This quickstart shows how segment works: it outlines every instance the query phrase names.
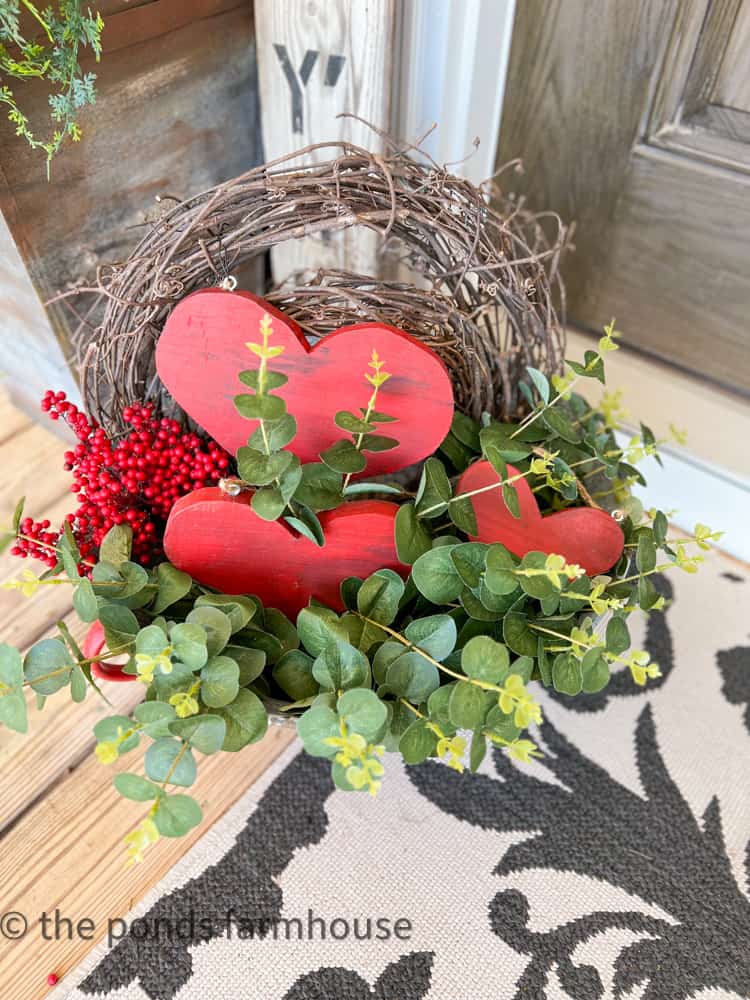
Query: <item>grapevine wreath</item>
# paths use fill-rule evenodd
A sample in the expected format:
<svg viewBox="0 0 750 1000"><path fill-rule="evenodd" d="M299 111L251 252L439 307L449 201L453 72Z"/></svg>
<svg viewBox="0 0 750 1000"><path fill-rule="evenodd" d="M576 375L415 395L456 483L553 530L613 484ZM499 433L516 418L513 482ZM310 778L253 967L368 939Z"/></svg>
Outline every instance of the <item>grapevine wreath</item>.
<svg viewBox="0 0 750 1000"><path fill-rule="evenodd" d="M50 389L41 405L53 420L65 420L78 440L63 456L78 504L59 529L17 511L7 540L15 554L47 564L40 577L26 569L8 585L32 594L39 586L69 586L86 635L75 637L65 625L25 653L0 646L0 722L20 732L27 730L27 687L40 705L64 687L77 702L115 682L141 683L145 697L130 716L113 715L95 725L96 753L104 765L124 759L113 780L119 793L141 804L146 815L126 839L133 861L159 836L182 836L201 821L201 807L189 793L200 755L237 750L263 737L270 719L294 721L307 753L329 759L339 789L377 792L387 751L399 752L410 766L435 756L457 770L479 767L490 744L523 763L543 752L533 736L542 714L534 693L541 684L569 697L600 691L620 669L637 685L659 676L658 665L630 644L629 614L663 607L652 576L674 565L692 573L715 534L700 524L691 538L668 539L665 513L644 509L629 488L644 481L634 462L659 450L648 427L626 438L616 434L622 412L616 395L593 408L577 390L589 379L604 382L604 354L617 348L613 324L580 362L563 360L563 332L553 304L563 232L546 243L540 218L498 195L490 208L483 191L414 153L397 147L381 157L346 144L332 160L298 166L306 151L258 169L165 211L126 262L100 269L94 289L102 317L94 329L82 320L76 333L86 411ZM387 251L416 273L415 284L327 270L259 298L238 288L235 277L252 257L287 239L361 226L377 230ZM144 774L128 771L128 752L145 741Z"/></svg>

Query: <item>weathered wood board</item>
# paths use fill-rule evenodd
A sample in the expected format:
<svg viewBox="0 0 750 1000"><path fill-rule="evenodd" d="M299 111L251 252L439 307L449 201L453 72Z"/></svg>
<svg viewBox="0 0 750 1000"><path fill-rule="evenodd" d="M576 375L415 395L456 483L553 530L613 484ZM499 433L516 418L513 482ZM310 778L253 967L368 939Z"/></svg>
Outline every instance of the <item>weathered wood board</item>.
<svg viewBox="0 0 750 1000"><path fill-rule="evenodd" d="M359 120L336 117L348 112L386 130L390 125L391 85L394 62L394 0L371 0L367 3L327 0L256 0L255 6L263 140L267 162L311 143L339 140L361 145L376 152L382 147L378 135ZM274 279L279 282L297 270L322 267L342 268L373 275L377 266L377 234L357 226L338 234L309 237L273 249L271 256ZM330 150L311 155L310 162L331 156Z"/></svg>
<svg viewBox="0 0 750 1000"><path fill-rule="evenodd" d="M138 243L145 222L162 211L154 196L187 197L249 169L262 160L252 6L247 0L163 0L142 4L113 0L102 7L105 23L102 60L98 65L84 52L82 67L97 74L98 103L81 116L83 138L79 144L66 144L52 165L50 182L46 177L44 158L14 136L12 125L0 114L0 209L40 298L46 300L80 279L91 276L98 263L120 259ZM38 397L60 364L60 354L70 354L67 337L77 320L63 304L50 309L50 318L63 347L56 348L32 300L10 324L0 312L0 342L13 340L0 361L10 384L29 398ZM40 123L47 117L47 89L35 80L24 86L24 102L29 114ZM0 265L0 303L20 303L19 278L4 276L10 265ZM84 312L88 303L76 302Z"/></svg>

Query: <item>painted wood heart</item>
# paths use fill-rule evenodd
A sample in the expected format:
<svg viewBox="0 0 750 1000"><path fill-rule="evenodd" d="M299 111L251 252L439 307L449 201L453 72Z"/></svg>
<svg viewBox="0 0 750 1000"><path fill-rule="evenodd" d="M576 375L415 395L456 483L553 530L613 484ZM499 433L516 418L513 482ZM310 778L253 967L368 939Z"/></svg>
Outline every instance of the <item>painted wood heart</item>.
<svg viewBox="0 0 750 1000"><path fill-rule="evenodd" d="M171 562L201 582L229 594L253 593L259 595L267 606L278 608L293 619L312 597L337 610L344 610L338 586L347 576L365 577L380 568L391 568L406 578L410 568L398 562L394 541L394 521L398 506L390 502L373 500L352 501L319 516L327 544L322 548L293 532L282 522L264 522L252 511L248 492L231 498L216 487L197 490L179 499L171 511L164 538L165 553Z"/></svg>
<svg viewBox="0 0 750 1000"><path fill-rule="evenodd" d="M156 348L156 369L167 389L188 414L229 452L235 453L257 426L257 421L245 419L235 409L232 397L246 390L238 378L238 372L257 365L245 344L257 336L260 320L266 312L273 318L272 347L284 347L284 351L270 366L290 379L278 392L297 421L297 434L290 448L304 463L318 461L320 453L344 436L334 423L334 415L341 410L356 412L366 404L370 389L363 376L375 349L392 376L379 392L378 410L399 419L391 426L400 445L392 450L368 455L366 477L398 471L432 454L449 431L453 414L453 396L449 374L440 359L428 347L397 328L375 323L352 325L331 333L310 348L299 326L268 303L247 292L212 289L193 293L180 302L170 314Z"/></svg>
<svg viewBox="0 0 750 1000"><path fill-rule="evenodd" d="M535 498L525 478L512 484L518 497L521 518L514 518L503 502L499 489L477 494L471 498L477 521L478 533L472 539L488 543L499 542L518 557L532 550L563 555L567 562L581 565L589 575L597 575L611 569L622 554L624 543L623 532L611 516L602 510L588 507L570 508L542 517ZM467 493L498 482L498 475L488 461L479 461L470 466L460 478L456 493ZM516 475L518 470L508 465L508 476Z"/></svg>

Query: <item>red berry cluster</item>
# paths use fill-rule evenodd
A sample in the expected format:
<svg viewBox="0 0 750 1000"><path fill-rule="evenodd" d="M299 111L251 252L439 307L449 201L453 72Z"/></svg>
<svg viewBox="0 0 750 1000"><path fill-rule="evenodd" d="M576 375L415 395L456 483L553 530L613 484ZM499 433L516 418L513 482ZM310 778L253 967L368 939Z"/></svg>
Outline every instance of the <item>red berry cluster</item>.
<svg viewBox="0 0 750 1000"><path fill-rule="evenodd" d="M133 429L115 443L107 432L66 399L65 393L47 390L40 406L54 420L64 418L79 440L74 449L66 452L64 468L74 474L71 491L77 494L79 507L65 518L71 525L83 561L95 559L102 539L114 524L129 524L133 532L132 559L145 565L151 565L163 555L162 540L164 524L176 499L194 489L217 483L229 467L229 457L216 443L191 432L184 432L176 420L155 417L153 404L134 404L124 409L123 418ZM19 527L19 535L11 552L22 557L32 556L53 567L56 562L54 547L61 532L50 531L49 520L37 522L25 517Z"/></svg>

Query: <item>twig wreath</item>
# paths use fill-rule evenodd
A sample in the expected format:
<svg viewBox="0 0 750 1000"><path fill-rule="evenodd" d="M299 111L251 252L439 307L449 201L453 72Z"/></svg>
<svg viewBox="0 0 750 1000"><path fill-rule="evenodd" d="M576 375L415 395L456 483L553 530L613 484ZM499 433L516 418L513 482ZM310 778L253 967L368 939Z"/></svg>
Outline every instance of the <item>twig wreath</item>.
<svg viewBox="0 0 750 1000"><path fill-rule="evenodd" d="M525 403L517 388L527 365L552 373L562 368L564 336L554 301L563 299L558 267L567 232L553 212L535 215L495 190L494 208L488 203L489 186L482 190L416 152L388 141L390 150L381 156L347 143L323 143L301 149L167 209L124 263L99 267L95 286L74 290L94 292L104 305L103 321L94 329L77 313L73 337L80 361L82 387L88 411L106 427L122 429L121 410L135 399L154 401L158 412L182 416L162 391L153 362L155 344L171 308L190 291L217 283L275 245L304 236L330 234L358 225L378 232L384 256L401 260L425 287L330 271L271 293L268 299L295 319L309 336L321 336L343 324L365 320L390 323L425 341L442 357L451 373L457 406L477 419L484 411L508 419ZM330 150L331 158L310 162L311 152L320 157ZM549 243L544 226L555 232Z"/></svg>
<svg viewBox="0 0 750 1000"><path fill-rule="evenodd" d="M182 836L202 821L200 803L183 790L195 783L199 755L236 751L264 737L269 719L293 719L307 752L328 759L340 790L378 792L388 749L412 766L434 756L457 770L479 768L489 745L523 763L542 753L533 736L543 712L533 690L539 683L569 697L601 691L620 669L638 686L661 675L646 651L630 648L629 615L664 607L652 577L674 567L693 573L717 533L699 524L690 538L669 539L665 513L646 509L629 488L645 481L634 463L658 452L659 442L645 425L623 445L616 435L624 416L616 393L594 408L576 391L587 378L604 383L604 355L618 347L613 323L581 361L561 361L562 333L551 299L561 243L543 245L537 219L514 206L506 217L489 210L479 189L398 150L383 158L348 146L337 160L304 168L272 164L168 211L124 264L100 271L95 291L105 302L103 320L93 333L83 321L78 331L88 414L50 389L41 408L71 426L79 443L64 456L79 504L59 529L24 515L21 501L6 540L18 557L36 557L48 566L39 578L28 570L6 585L30 594L45 586L73 586L73 606L89 630L80 644L65 625L25 653L0 645L0 722L22 733L28 728L26 689L34 691L39 706L64 687L77 702L119 680L143 685L145 697L130 716L112 715L95 726L97 757L114 765L145 741L144 774L119 769L113 780L119 793L142 804L147 813L126 839L133 862L160 836ZM224 272L282 239L355 224L376 226L387 240L398 237L428 290L333 271L262 300L235 287ZM405 467L417 468L413 488L398 477Z"/></svg>

